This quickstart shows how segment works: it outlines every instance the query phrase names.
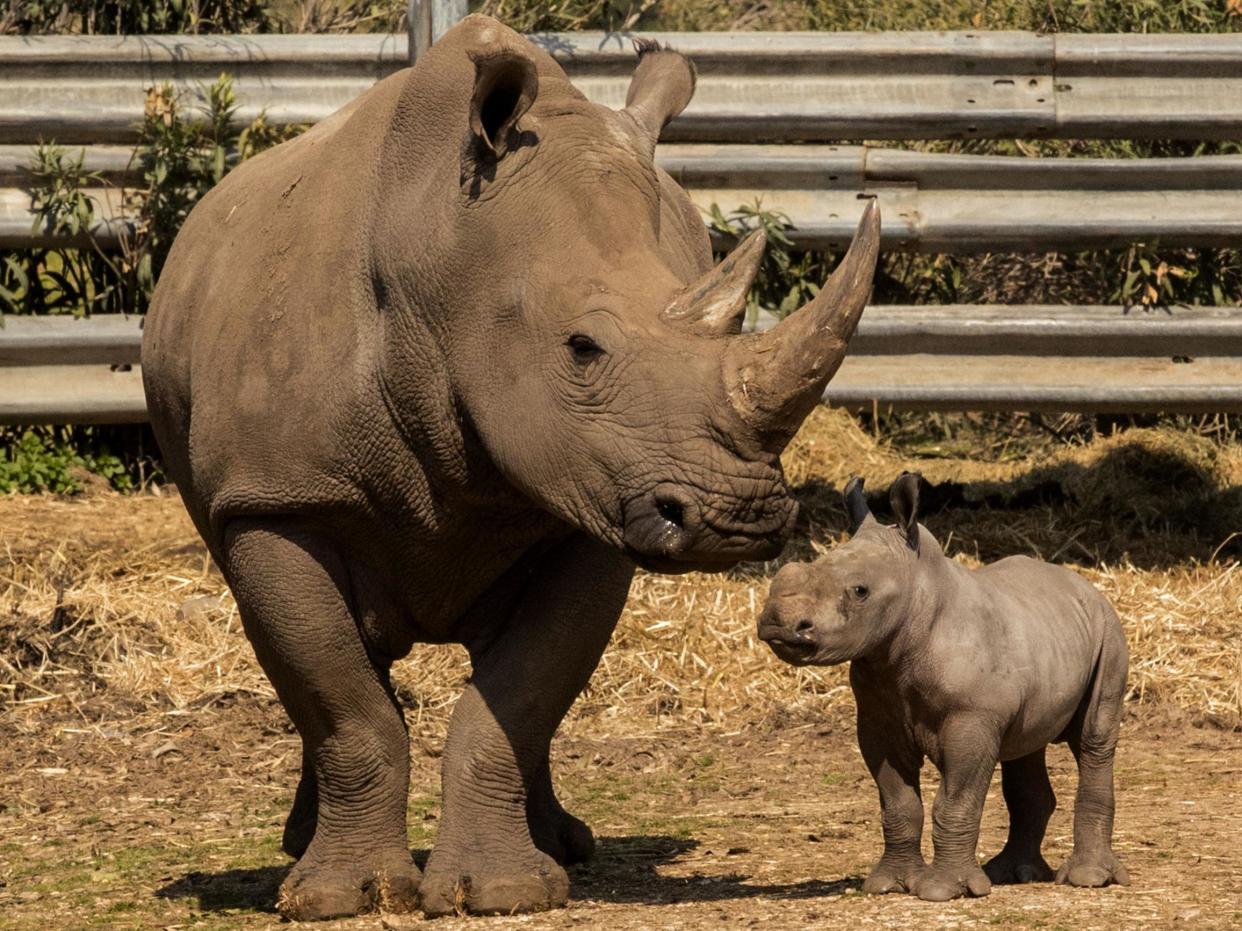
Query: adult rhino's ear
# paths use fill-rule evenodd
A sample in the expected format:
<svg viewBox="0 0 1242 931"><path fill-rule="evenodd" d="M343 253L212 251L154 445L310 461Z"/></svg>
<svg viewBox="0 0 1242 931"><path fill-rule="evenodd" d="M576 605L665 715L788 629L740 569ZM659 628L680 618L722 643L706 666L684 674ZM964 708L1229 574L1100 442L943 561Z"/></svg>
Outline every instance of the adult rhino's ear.
<svg viewBox="0 0 1242 931"><path fill-rule="evenodd" d="M843 500L849 523L849 531L852 536L856 534L864 522L872 516L864 495L864 480L860 477L854 477L849 480L843 491Z"/></svg>
<svg viewBox="0 0 1242 931"><path fill-rule="evenodd" d="M688 58L651 40L636 40L634 44L639 58L627 95L625 108L622 113L628 115L635 123L641 140L653 156L660 133L669 122L684 110L689 103L695 90L696 76L694 67Z"/></svg>
<svg viewBox="0 0 1242 931"><path fill-rule="evenodd" d="M890 489L890 504L897 519L897 527L904 534L908 547L916 553L919 549L919 537L918 510L922 477L919 473L903 472L894 482Z"/></svg>
<svg viewBox="0 0 1242 931"><path fill-rule="evenodd" d="M472 56L475 67L475 80L469 115L470 136L467 142L467 158L474 162L497 162L518 144L520 134L517 123L535 101L538 85L535 61L516 49L502 47L480 51Z"/></svg>

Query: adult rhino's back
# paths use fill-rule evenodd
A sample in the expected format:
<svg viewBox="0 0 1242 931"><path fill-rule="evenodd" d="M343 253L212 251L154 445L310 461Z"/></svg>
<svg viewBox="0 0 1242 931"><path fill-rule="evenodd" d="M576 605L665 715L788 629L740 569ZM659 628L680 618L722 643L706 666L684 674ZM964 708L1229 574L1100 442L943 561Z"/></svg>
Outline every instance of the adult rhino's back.
<svg viewBox="0 0 1242 931"><path fill-rule="evenodd" d="M408 73L401 71L301 136L239 165L198 203L181 229L162 272L145 325L142 362L149 414L172 477L182 489L201 529L210 537L203 522L222 512L283 507L330 469L332 424L357 393L358 353L365 350L356 321L374 305L366 275L366 226L375 201L377 158L384 130Z"/></svg>

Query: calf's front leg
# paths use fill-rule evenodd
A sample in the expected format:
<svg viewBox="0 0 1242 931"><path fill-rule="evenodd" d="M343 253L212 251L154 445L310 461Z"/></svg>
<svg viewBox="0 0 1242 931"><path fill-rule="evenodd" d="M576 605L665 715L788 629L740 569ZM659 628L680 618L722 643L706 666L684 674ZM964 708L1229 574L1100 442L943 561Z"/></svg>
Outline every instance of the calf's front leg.
<svg viewBox="0 0 1242 931"><path fill-rule="evenodd" d="M490 624L488 636L469 646L475 671L452 716L442 769L443 812L438 836L418 896L428 917L463 911L478 914L504 914L541 910L564 905L570 888L565 870L532 838L531 821L546 826L552 798L547 758L550 741L559 723L594 671L623 607L633 570L629 560L583 535L575 534L543 557L515 598L507 615ZM539 839L547 847L549 840L541 826Z"/></svg>
<svg viewBox="0 0 1242 931"><path fill-rule="evenodd" d="M985 896L991 891L991 882L978 864L976 852L983 806L999 754L999 728L984 717L958 715L948 719L939 733L942 782L933 806L933 861L917 878L913 891L923 900L944 901L964 895Z"/></svg>
<svg viewBox="0 0 1242 931"><path fill-rule="evenodd" d="M911 892L925 865L921 850L924 811L919 785L919 773L922 761L921 754L896 734L900 731L888 721L874 719L860 708L857 723L860 749L880 794L884 848L882 857L864 882L863 890L871 895L898 891Z"/></svg>

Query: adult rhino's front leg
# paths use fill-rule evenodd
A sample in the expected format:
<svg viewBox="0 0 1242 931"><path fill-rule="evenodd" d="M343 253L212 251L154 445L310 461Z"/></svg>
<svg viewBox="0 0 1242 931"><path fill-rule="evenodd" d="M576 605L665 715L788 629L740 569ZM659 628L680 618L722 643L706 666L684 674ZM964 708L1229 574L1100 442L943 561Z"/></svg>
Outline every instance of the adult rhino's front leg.
<svg viewBox="0 0 1242 931"><path fill-rule="evenodd" d="M285 837L286 847L300 858L280 888L279 909L288 917L300 920L345 917L376 908L394 910L413 909L421 876L410 856L405 828L409 773L408 740L402 716L387 685L387 669L376 666L364 646L349 598L348 569L329 545L297 525L258 521L234 523L226 538L224 567L255 653L303 739L304 773Z"/></svg>
<svg viewBox="0 0 1242 931"><path fill-rule="evenodd" d="M542 819L562 810L552 795L547 769L548 748L557 726L594 671L622 609L633 570L627 559L585 536L575 535L547 554L531 574L507 617L495 619L488 637L469 645L475 671L452 716L442 769L443 811L437 840L428 863L419 897L427 916L445 915L462 908L477 915L533 911L564 905L570 888L566 872L532 837L532 819L545 849L549 843Z"/></svg>

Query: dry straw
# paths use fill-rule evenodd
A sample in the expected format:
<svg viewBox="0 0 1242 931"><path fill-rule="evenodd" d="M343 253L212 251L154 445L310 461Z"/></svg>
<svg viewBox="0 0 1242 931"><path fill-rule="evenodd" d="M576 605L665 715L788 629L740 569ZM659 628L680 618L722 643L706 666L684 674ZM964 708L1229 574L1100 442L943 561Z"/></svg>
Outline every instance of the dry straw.
<svg viewBox="0 0 1242 931"><path fill-rule="evenodd" d="M1230 725L1242 720L1242 579L1228 525L1241 530L1242 448L1166 431L1135 431L1077 448L1061 448L1035 462L996 463L969 459L905 459L837 412L819 411L785 456L787 470L805 505L801 536L785 558L806 558L839 538L843 527L835 491L853 471L881 490L903 468L918 467L934 482L954 484L956 499L927 520L949 549L968 564L1016 551L1063 560L1079 569L1112 599L1125 624L1131 648L1131 702L1165 702ZM205 712L224 702L274 698L245 641L234 605L174 494L126 496L95 492L78 498L13 496L0 499L0 725L31 736L55 720L134 729L153 727L168 713ZM615 638L567 726L614 734L696 726L734 729L850 703L844 670L795 670L777 662L754 636L754 621L777 563L747 566L723 576L638 574ZM464 650L420 645L396 670L395 680L414 734L429 745L439 740L468 669Z"/></svg>

